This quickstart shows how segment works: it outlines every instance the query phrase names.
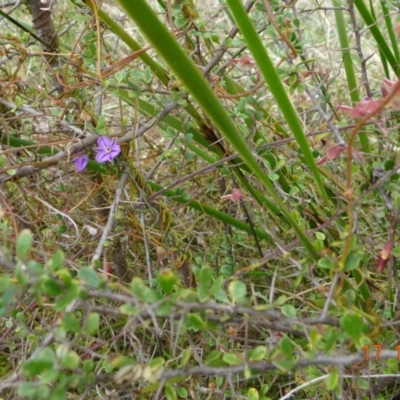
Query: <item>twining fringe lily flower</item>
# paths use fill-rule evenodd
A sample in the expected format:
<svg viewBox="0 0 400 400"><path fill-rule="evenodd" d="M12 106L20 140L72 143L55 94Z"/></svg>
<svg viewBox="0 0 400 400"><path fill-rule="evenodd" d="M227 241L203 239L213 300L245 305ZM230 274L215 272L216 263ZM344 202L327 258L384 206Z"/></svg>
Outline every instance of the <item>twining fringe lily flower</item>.
<svg viewBox="0 0 400 400"><path fill-rule="evenodd" d="M80 155L74 158L73 161L76 167L77 172L82 172L86 167L88 163L89 159L88 155L84 154L82 155Z"/></svg>
<svg viewBox="0 0 400 400"><path fill-rule="evenodd" d="M101 136L97 141L97 147L93 148L96 152L96 161L100 163L110 162L121 153L121 147L116 143L115 139L112 139L106 136ZM77 172L82 172L86 167L88 163L89 159L88 155L83 154L75 157L73 161L76 167Z"/></svg>
<svg viewBox="0 0 400 400"><path fill-rule="evenodd" d="M100 163L110 162L121 153L121 147L116 143L115 139L110 138L106 136L102 136L97 140L97 145L94 149L96 152L96 161Z"/></svg>

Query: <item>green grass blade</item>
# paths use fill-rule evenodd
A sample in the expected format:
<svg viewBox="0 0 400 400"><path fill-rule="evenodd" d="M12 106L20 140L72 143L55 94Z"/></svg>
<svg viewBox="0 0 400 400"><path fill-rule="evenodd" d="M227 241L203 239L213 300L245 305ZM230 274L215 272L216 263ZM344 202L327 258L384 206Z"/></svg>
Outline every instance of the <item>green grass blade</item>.
<svg viewBox="0 0 400 400"><path fill-rule="evenodd" d="M375 20L372 16L362 0L355 0L354 3L359 12L367 26L368 26L380 49L398 78L400 75L400 67L397 63L396 59L387 43L378 26Z"/></svg>
<svg viewBox="0 0 400 400"><path fill-rule="evenodd" d="M384 17L388 35L390 40L394 55L398 63L399 63L400 59L400 55L399 51L398 42L394 31L392 22L389 9L387 7L385 2L382 1L380 2Z"/></svg>
<svg viewBox="0 0 400 400"><path fill-rule="evenodd" d="M97 13L101 21L107 25L131 50L136 51L143 49L125 30L119 26L117 22L112 19L107 13L98 8ZM150 68L155 74L160 81L166 86L167 86L170 79L164 69L150 57L147 53L143 53L143 54L139 56ZM87 5L93 10L91 3L87 1Z"/></svg>
<svg viewBox="0 0 400 400"><path fill-rule="evenodd" d="M157 51L195 99L210 119L236 150L247 165L268 191L273 200L291 225L307 251L316 260L320 258L319 254L310 240L296 223L271 183L249 149L243 137L238 131L232 120L197 67L193 63L179 44L158 18L149 5L145 0L137 0L133 2L129 0L119 0L122 5ZM327 197L321 181L321 187L325 197ZM311 157L311 150L307 147Z"/></svg>
<svg viewBox="0 0 400 400"><path fill-rule="evenodd" d="M335 8L336 6L335 12L334 10L339 39L342 52L343 62L345 69L347 84L349 91L350 96L353 106L361 100L359 92L356 78L350 51L350 46L348 38L348 34L344 17L343 12L340 8L341 4L338 0L333 0L332 3ZM369 153L370 151L369 139L366 133L361 131L359 135L360 142L363 150L364 151Z"/></svg>
<svg viewBox="0 0 400 400"><path fill-rule="evenodd" d="M226 0L236 20L238 26L247 43L249 48L253 55L271 92L275 99L293 133L311 171L323 197L328 201L329 198L326 193L321 176L317 167L311 150L297 115L275 68L260 38L242 4L235 0Z"/></svg>
<svg viewBox="0 0 400 400"><path fill-rule="evenodd" d="M176 190L168 190L163 192L163 196L170 198L177 202L185 205L212 217L222 222L245 232L253 236L253 232L250 226L244 222L237 219L227 214L216 209L201 203L199 201L195 200L188 201L184 195L177 195ZM270 236L265 232L261 230L256 228L255 232L258 238L261 239L269 240ZM148 184L154 191L158 191L163 189L163 187L153 182L148 182Z"/></svg>

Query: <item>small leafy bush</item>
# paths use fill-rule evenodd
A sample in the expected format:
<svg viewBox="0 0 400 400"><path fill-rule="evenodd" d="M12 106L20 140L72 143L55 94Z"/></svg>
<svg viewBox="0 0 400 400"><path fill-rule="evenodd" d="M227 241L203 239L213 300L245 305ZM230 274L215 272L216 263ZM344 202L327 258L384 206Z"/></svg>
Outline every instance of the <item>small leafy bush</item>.
<svg viewBox="0 0 400 400"><path fill-rule="evenodd" d="M1 140L0 169L0 397L29 399L116 398L149 399L261 399L317 398L380 399L394 398L398 376L397 314L399 285L397 268L399 203L398 126L400 96L397 3L359 0L321 4L313 1L297 2L221 0L217 2L127 0L97 4L94 0L48 3L32 0L2 7L0 79Z"/></svg>

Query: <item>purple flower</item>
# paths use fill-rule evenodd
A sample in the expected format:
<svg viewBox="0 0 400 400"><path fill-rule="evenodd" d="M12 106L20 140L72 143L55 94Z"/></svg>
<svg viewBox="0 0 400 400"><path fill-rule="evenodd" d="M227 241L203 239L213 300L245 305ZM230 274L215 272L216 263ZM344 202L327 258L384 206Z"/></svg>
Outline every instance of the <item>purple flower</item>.
<svg viewBox="0 0 400 400"><path fill-rule="evenodd" d="M120 154L121 150L120 146L116 143L115 139L112 139L106 136L100 136L97 142L98 146L93 149L96 151L96 161L100 163L111 162L114 158Z"/></svg>
<svg viewBox="0 0 400 400"><path fill-rule="evenodd" d="M73 160L73 161L75 164L77 172L82 172L86 167L88 163L89 159L88 155L84 154L82 155L76 156Z"/></svg>

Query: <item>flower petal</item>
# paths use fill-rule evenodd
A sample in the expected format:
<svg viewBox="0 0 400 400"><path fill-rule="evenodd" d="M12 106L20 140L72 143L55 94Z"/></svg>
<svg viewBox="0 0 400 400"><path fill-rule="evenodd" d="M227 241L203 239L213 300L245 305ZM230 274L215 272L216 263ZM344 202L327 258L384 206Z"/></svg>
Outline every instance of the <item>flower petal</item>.
<svg viewBox="0 0 400 400"><path fill-rule="evenodd" d="M75 157L73 161L75 164L77 172L82 172L86 167L88 163L89 159L88 155L85 154Z"/></svg>
<svg viewBox="0 0 400 400"><path fill-rule="evenodd" d="M97 142L98 146L102 148L109 147L112 145L112 139L111 139L107 136L100 136Z"/></svg>
<svg viewBox="0 0 400 400"><path fill-rule="evenodd" d="M115 145L111 150L110 155L112 158L112 159L116 157L121 153L121 149L119 145Z"/></svg>
<svg viewBox="0 0 400 400"><path fill-rule="evenodd" d="M96 155L96 158L95 158L98 163L102 163L109 162L111 161L108 153L103 151L98 151Z"/></svg>

